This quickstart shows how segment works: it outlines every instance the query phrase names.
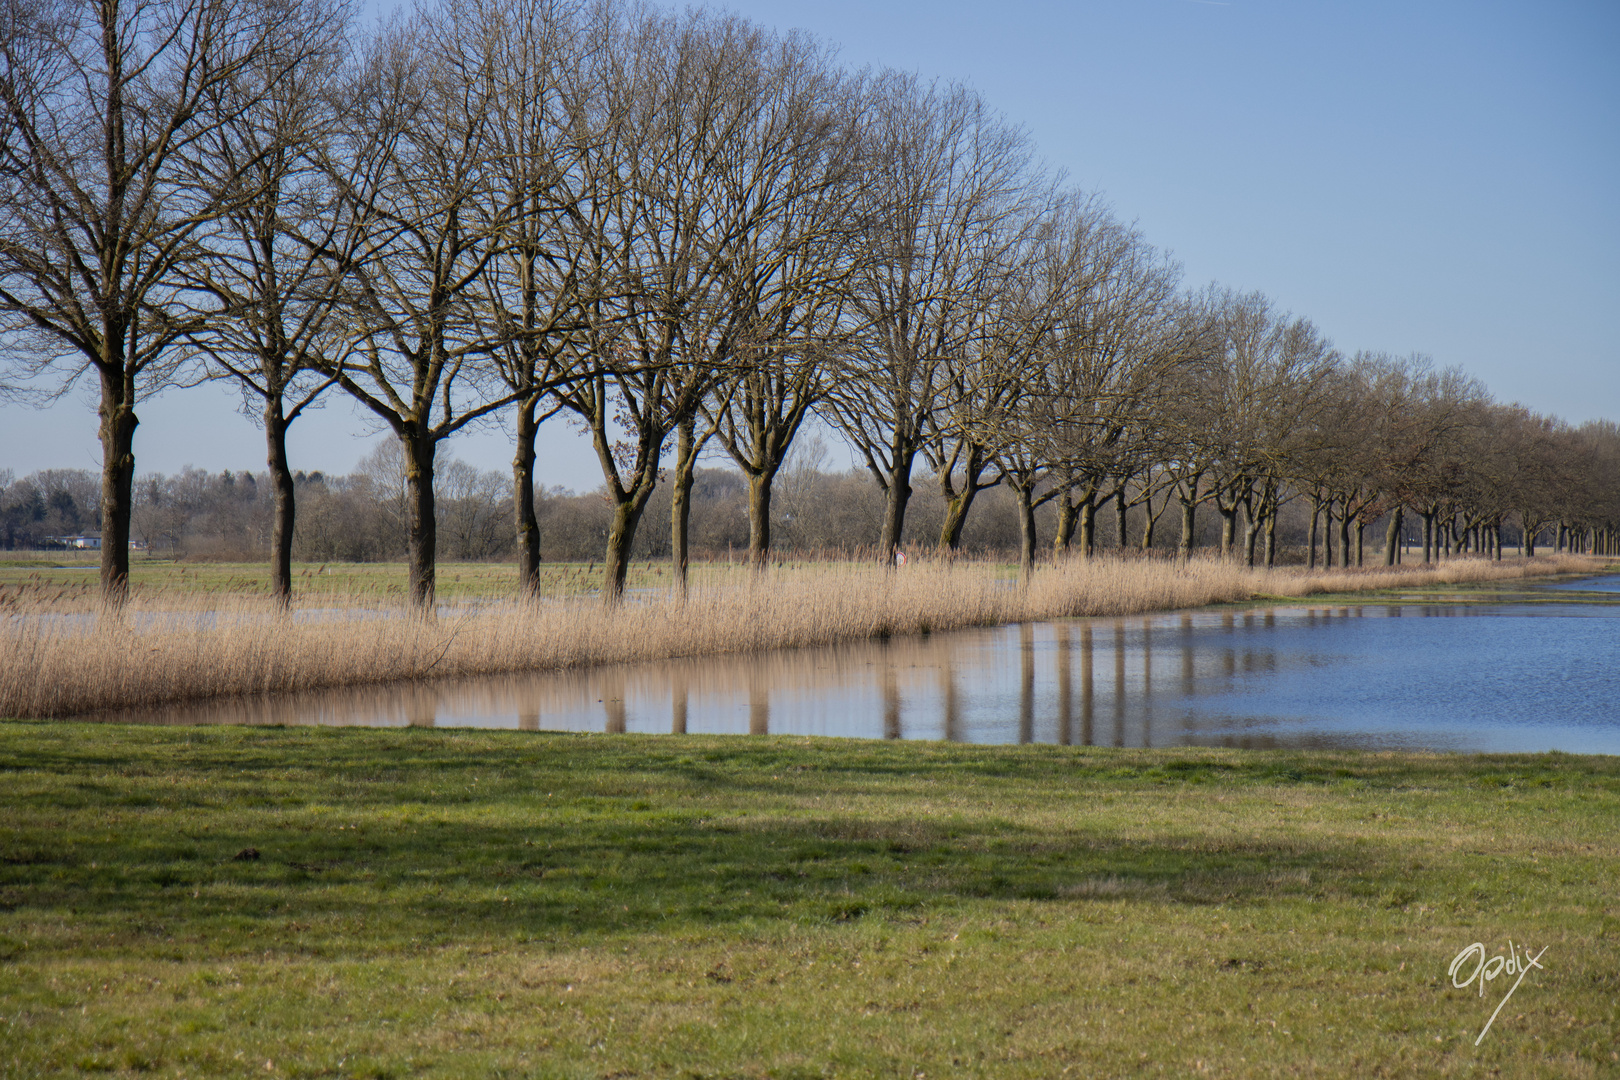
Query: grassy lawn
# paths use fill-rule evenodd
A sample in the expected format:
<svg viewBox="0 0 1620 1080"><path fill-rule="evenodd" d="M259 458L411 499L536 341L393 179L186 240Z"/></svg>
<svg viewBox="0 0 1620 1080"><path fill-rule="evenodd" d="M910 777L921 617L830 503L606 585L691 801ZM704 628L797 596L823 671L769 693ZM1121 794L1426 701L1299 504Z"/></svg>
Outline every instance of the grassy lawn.
<svg viewBox="0 0 1620 1080"><path fill-rule="evenodd" d="M513 732L127 728L0 724L0 1075L759 1077L884 1076L1596 1076L1620 1073L1620 760L1559 755L1511 757L957 746L775 738L572 736ZM1469 943L1505 953L1509 941L1542 953L1477 1049L1473 1042L1514 979L1454 990L1446 968Z"/></svg>
<svg viewBox="0 0 1620 1080"><path fill-rule="evenodd" d="M269 596L269 569L265 563L218 563L132 558L130 579L133 591L210 592L250 596ZM297 593L349 597L404 598L409 574L403 562L294 564L294 588ZM12 559L0 562L0 587L82 591L92 596L100 589L94 553L58 553L54 560ZM517 587L516 567L509 562L488 563L441 563L437 569L437 595L442 600L513 596ZM547 564L542 573L542 587L550 594L569 595L597 591L602 584L603 566L599 563ZM667 586L670 582L667 561L633 563L627 582L630 588ZM727 566L698 563L692 569L695 581L710 573L724 573Z"/></svg>
<svg viewBox="0 0 1620 1080"><path fill-rule="evenodd" d="M270 596L270 577L268 564L168 560L131 556L130 584L136 595L158 593L189 594L208 592L240 596ZM37 554L0 553L12 557L0 558L0 593L48 591L92 600L100 593L96 552L55 552ZM295 594L352 598L404 599L408 589L408 568L404 562L293 564ZM437 597L442 601L510 597L517 591L517 568L510 562L439 563L436 576ZM599 563L549 563L542 566L542 592L560 597L599 592L605 568ZM666 589L673 583L667 559L632 562L627 577L627 587ZM736 563L697 561L691 564L690 575L694 585L743 574L746 569L740 558ZM790 559L787 566L837 567L840 563L810 563ZM1006 567L1004 573L1014 576L1017 567Z"/></svg>

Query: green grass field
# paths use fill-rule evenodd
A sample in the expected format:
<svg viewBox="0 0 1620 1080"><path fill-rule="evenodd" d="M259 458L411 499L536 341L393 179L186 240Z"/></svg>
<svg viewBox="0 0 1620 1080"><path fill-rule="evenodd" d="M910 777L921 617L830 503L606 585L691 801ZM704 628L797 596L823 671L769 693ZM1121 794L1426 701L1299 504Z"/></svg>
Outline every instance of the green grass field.
<svg viewBox="0 0 1620 1080"><path fill-rule="evenodd" d="M299 1077L1602 1076L1620 1069L1620 758L1557 755L1505 757L967 746L769 738L597 736L439 731L124 728L6 723L0 730L0 1075L295 1076ZM1544 950L1478 1047L1473 1043L1513 979L1455 990L1446 968L1469 943L1505 951Z"/></svg>
<svg viewBox="0 0 1620 1080"><path fill-rule="evenodd" d="M143 556L131 559L130 584L135 594L164 592L182 594L210 592L236 596L270 596L270 572L267 564L149 559ZM95 552L56 552L0 558L0 592L48 591L91 600L100 593ZM371 563L296 563L293 568L295 593L300 595L402 599L407 595L408 569L404 562ZM513 596L517 588L517 568L510 562L439 563L436 576L437 597L442 601ZM599 592L605 574L602 562L544 564L540 580L544 594L561 596ZM666 588L673 584L668 560L632 562L627 577L628 588ZM742 573L746 567L740 559L733 563L700 561L690 564L690 578L695 585ZM788 560L791 567L809 565L802 561ZM1005 573L1015 576L1017 567L1007 567Z"/></svg>
<svg viewBox="0 0 1620 1080"><path fill-rule="evenodd" d="M207 592L251 596L269 596L270 572L264 563L190 562L140 558L132 560L130 578L133 591ZM294 564L294 589L298 594L349 597L373 596L400 599L407 595L408 573L404 562L365 563ZM92 552L90 558L45 560L15 559L0 562L0 588L44 588L95 593L100 589ZM517 585L516 567L509 563L444 563L437 566L437 596L446 601L514 595ZM600 590L603 574L602 563L549 564L542 569L542 588L553 595L572 595ZM644 562L633 563L627 584L632 588L667 586L670 582L668 562ZM694 566L694 581L716 571L708 563Z"/></svg>

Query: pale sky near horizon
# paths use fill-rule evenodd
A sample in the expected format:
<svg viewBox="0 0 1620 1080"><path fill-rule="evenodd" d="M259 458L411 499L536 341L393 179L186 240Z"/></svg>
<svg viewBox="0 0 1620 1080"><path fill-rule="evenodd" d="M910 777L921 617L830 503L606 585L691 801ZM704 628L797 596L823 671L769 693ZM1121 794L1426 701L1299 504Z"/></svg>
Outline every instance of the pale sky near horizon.
<svg viewBox="0 0 1620 1080"><path fill-rule="evenodd" d="M886 65L969 82L1012 121L1026 126L1045 159L1084 189L1102 191L1117 213L1185 262L1188 284L1212 282L1269 294L1281 307L1311 318L1343 351L1423 352L1478 376L1498 397L1572 420L1620 419L1620 340L1610 329L1620 313L1620 3L1364 2L1159 0L1035 3L736 0L725 6L767 26L804 29L838 45L850 65ZM138 472L264 468L263 436L235 410L234 391L205 388L169 393L143 406L136 445ZM89 386L45 410L0 404L0 469L100 468ZM292 428L289 450L295 467L347 473L382 435L336 398ZM542 434L539 480L587 491L601 482L594 454L573 430L555 421ZM453 440L448 451L485 469L507 469L512 445L501 430L482 430Z"/></svg>

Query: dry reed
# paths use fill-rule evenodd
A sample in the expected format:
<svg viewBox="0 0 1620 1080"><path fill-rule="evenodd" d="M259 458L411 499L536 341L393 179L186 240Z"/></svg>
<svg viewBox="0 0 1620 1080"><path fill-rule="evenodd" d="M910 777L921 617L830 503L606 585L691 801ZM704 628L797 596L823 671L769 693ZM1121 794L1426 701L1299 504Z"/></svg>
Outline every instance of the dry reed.
<svg viewBox="0 0 1620 1080"><path fill-rule="evenodd" d="M0 717L58 717L232 695L270 694L374 683L575 667L597 664L802 647L887 636L1052 618L1127 615L1243 600L1531 577L1599 569L1602 562L1575 555L1500 562L1460 558L1437 567L1331 571L1255 570L1217 561L1074 560L1041 569L1026 589L1012 586L983 564L920 563L895 571L845 564L745 572L693 590L684 601L672 595L651 596L608 611L589 599L480 605L428 619L381 607L370 596L345 606L323 596L318 609L279 616L266 602L206 595L178 604L173 595L133 600L119 616L66 613L44 601L13 603L0 616Z"/></svg>

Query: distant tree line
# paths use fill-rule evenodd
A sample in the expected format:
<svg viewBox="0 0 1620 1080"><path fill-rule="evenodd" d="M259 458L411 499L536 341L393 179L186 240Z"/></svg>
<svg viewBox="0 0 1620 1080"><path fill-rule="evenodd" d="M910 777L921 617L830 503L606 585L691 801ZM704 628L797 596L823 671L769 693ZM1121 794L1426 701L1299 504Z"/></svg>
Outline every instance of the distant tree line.
<svg viewBox="0 0 1620 1080"><path fill-rule="evenodd" d="M268 551L276 510L268 473L212 473L189 468L176 476L144 475L136 480L132 535L151 557L240 561L261 561ZM348 476L298 472L293 477L301 508L291 548L294 560L308 562L395 561L408 549L403 466L397 442L383 443ZM823 472L823 443L812 435L778 475L771 524L776 559L866 557L880 530L886 495L867 471ZM61 548L66 537L99 532L98 478L85 470L46 470L16 480L0 469L0 550ZM511 560L516 551L508 477L441 456L435 481L440 556L448 561ZM997 559L1017 558L1023 538L1018 500L1004 485L986 488L967 522L957 524L957 548L938 548L953 508L936 485L916 494L901 542L916 556L937 552ZM1224 520L1210 503L1195 507L1190 543L1184 528L1160 527L1169 501L1161 493L1146 499L1135 485L1127 487L1124 516L1116 493L1089 533L1091 549L1180 555L1193 548L1216 548L1223 539ZM1274 563L1363 564L1366 516L1329 515L1324 499L1286 499L1267 526L1263 557ZM746 560L750 534L747 480L738 470L698 466L691 489L690 547L698 558ZM544 562L599 562L612 520L612 501L603 489L584 493L536 487L533 497ZM1433 559L1468 551L1534 550L1538 542L1563 550L1590 549L1592 535L1548 525L1528 537L1509 514L1483 539L1460 513L1429 528ZM630 556L636 560L667 560L674 548L669 530L642 529ZM1419 514L1394 523L1398 545L1422 552L1425 528ZM1041 532L1055 534L1061 510L1050 501L1034 511ZM649 513L669 515L671 487L662 485L649 502ZM1373 527L1392 525L1387 517L1370 519Z"/></svg>
<svg viewBox="0 0 1620 1080"><path fill-rule="evenodd" d="M785 528L783 471L812 416L850 442L880 495L875 522L839 518L883 561L914 532L914 482L934 487L940 550L959 551L989 506L1010 507L1026 572L1044 546L1091 554L1111 512L1116 540L1135 509L1148 547L1173 506L1179 550L1192 550L1200 507L1218 520L1221 553L1251 563L1276 561L1279 521L1308 507L1311 560L1364 561L1366 528L1385 522L1387 562L1410 516L1422 523L1423 552L1502 551L1504 530L1610 552L1620 512L1613 424L1567 425L1493 400L1470 378L1415 357L1338 353L1311 323L1250 292L1183 289L1179 267L1094 196L1064 188L1020 131L966 87L887 70L846 70L820 42L703 10L672 13L619 0L438 0L365 34L341 0L33 0L0 13L0 304L8 394L45 396L92 376L100 391L102 588L121 598L136 521L179 544L190 490L226 484L201 473L138 485L133 449L139 401L169 385L208 377L235 381L265 429L268 467L263 479L231 478L240 501L269 504L268 547L277 593L290 595L292 557L341 512L369 516L366 528L329 531L331 548L404 551L415 602L432 606L436 559L515 553L521 590L536 588L551 497L536 498L535 432L560 414L590 435L603 472L605 600L619 599L629 559L658 546L641 526L648 512L668 513L667 552L684 584L706 453L723 452L740 472L748 558L762 566ZM397 437L397 477L300 480L285 450L288 427L321 393L348 393ZM470 422L507 420L517 445L504 499L487 476L445 460L442 444Z"/></svg>

